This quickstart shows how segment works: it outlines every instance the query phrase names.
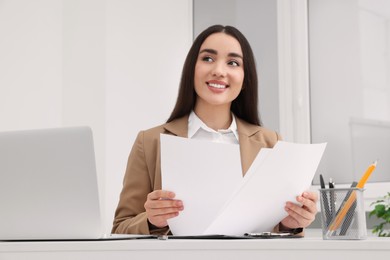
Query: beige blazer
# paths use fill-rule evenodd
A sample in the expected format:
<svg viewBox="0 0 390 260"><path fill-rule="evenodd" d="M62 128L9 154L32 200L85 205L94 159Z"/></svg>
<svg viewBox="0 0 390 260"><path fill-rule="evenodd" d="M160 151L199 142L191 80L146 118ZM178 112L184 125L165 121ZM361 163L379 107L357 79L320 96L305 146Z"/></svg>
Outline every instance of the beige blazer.
<svg viewBox="0 0 390 260"><path fill-rule="evenodd" d="M115 214L113 225L112 233L133 234L160 234L166 232L167 229L149 229L149 227L144 206L148 194L154 190L161 189L160 137L161 133L183 137L187 137L188 127L188 115L173 121L139 133L135 141L129 156L123 183L123 187ZM280 138L278 134L265 128L250 124L236 117L241 157L242 169L245 174L261 148L272 148Z"/></svg>

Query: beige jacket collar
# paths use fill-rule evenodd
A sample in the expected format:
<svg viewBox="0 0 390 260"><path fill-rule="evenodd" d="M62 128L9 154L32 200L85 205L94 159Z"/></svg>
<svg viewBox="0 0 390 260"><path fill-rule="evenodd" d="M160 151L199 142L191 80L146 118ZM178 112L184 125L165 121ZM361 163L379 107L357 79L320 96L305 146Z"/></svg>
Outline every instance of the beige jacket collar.
<svg viewBox="0 0 390 260"><path fill-rule="evenodd" d="M182 137L188 137L188 115L183 117L175 120L168 123L164 126L165 130L169 132L174 135ZM239 118L235 117L236 119L237 128L239 135L243 135L249 137L256 134L256 133L260 131L260 127L255 125L250 124Z"/></svg>

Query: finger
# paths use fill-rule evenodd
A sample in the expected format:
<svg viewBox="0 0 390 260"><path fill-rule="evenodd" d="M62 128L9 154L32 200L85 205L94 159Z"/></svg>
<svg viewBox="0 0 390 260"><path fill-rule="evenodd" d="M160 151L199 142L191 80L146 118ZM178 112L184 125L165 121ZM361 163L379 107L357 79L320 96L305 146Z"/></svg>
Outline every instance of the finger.
<svg viewBox="0 0 390 260"><path fill-rule="evenodd" d="M163 227L167 225L167 220L174 217L178 216L180 211L182 211L184 208L180 200L175 202L179 202L181 206L177 207L163 207L163 203L164 204L171 201L148 201L152 203L145 203L145 207L146 213L150 223L154 225L159 227ZM151 208L149 205L154 203L152 202L159 202L160 206L158 206L155 208Z"/></svg>
<svg viewBox="0 0 390 260"><path fill-rule="evenodd" d="M145 208L148 213L154 215L165 214L173 212L181 211L184 209L183 205L180 200L178 203L178 206L169 206L171 205L166 206L162 205L154 206L149 204L145 204Z"/></svg>
<svg viewBox="0 0 390 260"><path fill-rule="evenodd" d="M315 214L316 214L318 210L317 209L317 203L311 199L304 197L305 195L301 196L299 196L295 199L300 203L301 203L303 208L308 210L310 213Z"/></svg>
<svg viewBox="0 0 390 260"><path fill-rule="evenodd" d="M295 212L291 210L287 210L288 214L290 219L289 218L289 223L291 223L293 228L300 227L304 228L308 226L310 222L310 221L304 218ZM292 223L294 223L293 225Z"/></svg>
<svg viewBox="0 0 390 260"><path fill-rule="evenodd" d="M306 227L311 224L314 220L315 218L315 214L313 214L304 209L303 208L296 205L292 205L294 206L288 207L286 205L286 210L290 217L294 219L298 224L301 227Z"/></svg>
<svg viewBox="0 0 390 260"><path fill-rule="evenodd" d="M179 211L183 211L183 207L177 207L157 208L149 208L147 204L145 204L145 208L147 216L149 220L149 222L158 227L163 227L167 225L167 219L169 219L175 217L179 215Z"/></svg>
<svg viewBox="0 0 390 260"><path fill-rule="evenodd" d="M183 210L185 208L182 206L178 207L173 207L159 208L155 208L149 209L149 211L151 214L156 216L161 215L169 214L178 212Z"/></svg>
<svg viewBox="0 0 390 260"><path fill-rule="evenodd" d="M175 197L175 193L170 191L162 190L155 190L147 195L147 199L153 200L157 200L162 198L165 199L173 199Z"/></svg>
<svg viewBox="0 0 390 260"><path fill-rule="evenodd" d="M302 197L303 197L307 199L311 200L316 203L318 200L318 194L317 192L309 191L305 191L304 193L303 191Z"/></svg>
<svg viewBox="0 0 390 260"><path fill-rule="evenodd" d="M183 207L183 202L180 200L173 200L161 199L159 200L147 200L144 205L146 209L151 209L168 208L178 208Z"/></svg>
<svg viewBox="0 0 390 260"><path fill-rule="evenodd" d="M287 202L285 208L287 212L291 215L290 213L294 213L295 218L302 218L308 220L314 220L315 214L311 212L306 208L302 207L291 202Z"/></svg>

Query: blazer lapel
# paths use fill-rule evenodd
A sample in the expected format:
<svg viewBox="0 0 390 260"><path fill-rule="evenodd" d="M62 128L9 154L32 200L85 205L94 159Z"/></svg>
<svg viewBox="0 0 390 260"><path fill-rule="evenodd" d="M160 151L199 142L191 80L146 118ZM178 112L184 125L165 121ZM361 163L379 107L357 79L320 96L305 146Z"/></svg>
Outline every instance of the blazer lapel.
<svg viewBox="0 0 390 260"><path fill-rule="evenodd" d="M237 127L239 138L241 158L242 170L244 176L248 170L256 157L261 148L267 147L266 144L258 137L257 133L261 131L261 128L258 126L250 124L236 117Z"/></svg>
<svg viewBox="0 0 390 260"><path fill-rule="evenodd" d="M184 116L184 117L177 119L165 124L164 127L165 131L168 133L176 136L188 138L188 116Z"/></svg>

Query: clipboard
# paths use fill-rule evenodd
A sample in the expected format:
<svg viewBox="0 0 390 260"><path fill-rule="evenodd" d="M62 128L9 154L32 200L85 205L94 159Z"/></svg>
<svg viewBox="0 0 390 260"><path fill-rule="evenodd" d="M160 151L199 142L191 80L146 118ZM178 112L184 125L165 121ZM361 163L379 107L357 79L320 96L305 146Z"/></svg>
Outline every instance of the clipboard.
<svg viewBox="0 0 390 260"><path fill-rule="evenodd" d="M163 235L156 237L160 240L179 239L197 239L222 240L245 239L274 239L297 238L303 238L303 235L299 234L303 232L303 228L297 228L299 229L294 229L290 232L271 232L249 233L245 233L245 234L241 236L223 235L219 234L203 235L193 235L185 236L181 235L177 236L173 235Z"/></svg>

